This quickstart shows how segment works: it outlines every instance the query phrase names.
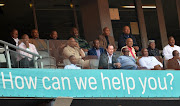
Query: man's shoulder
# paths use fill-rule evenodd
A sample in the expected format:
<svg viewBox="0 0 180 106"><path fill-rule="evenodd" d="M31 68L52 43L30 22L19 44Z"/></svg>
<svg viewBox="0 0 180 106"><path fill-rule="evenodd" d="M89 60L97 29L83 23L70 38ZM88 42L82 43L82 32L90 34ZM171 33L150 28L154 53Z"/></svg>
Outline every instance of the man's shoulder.
<svg viewBox="0 0 180 106"><path fill-rule="evenodd" d="M169 44L167 45L162 49L167 49L169 46L170 48Z"/></svg>
<svg viewBox="0 0 180 106"><path fill-rule="evenodd" d="M99 39L104 39L105 38L104 35L99 35Z"/></svg>

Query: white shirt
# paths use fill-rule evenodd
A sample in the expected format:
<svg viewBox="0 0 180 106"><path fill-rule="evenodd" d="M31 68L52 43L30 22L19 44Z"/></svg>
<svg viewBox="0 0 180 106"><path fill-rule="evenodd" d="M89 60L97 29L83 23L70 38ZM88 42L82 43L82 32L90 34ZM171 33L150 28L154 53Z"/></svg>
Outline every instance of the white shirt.
<svg viewBox="0 0 180 106"><path fill-rule="evenodd" d="M180 47L176 45L173 46L175 47L171 47L169 44L163 48L163 54L165 58L165 60L169 60L169 59L173 58L172 52L175 50L177 50L180 54Z"/></svg>
<svg viewBox="0 0 180 106"><path fill-rule="evenodd" d="M112 53L111 57L107 51L108 59L108 63L111 63L112 65L112 58L113 54Z"/></svg>
<svg viewBox="0 0 180 106"><path fill-rule="evenodd" d="M14 39L16 38L13 38L16 43L16 46L18 46L19 39L18 38Z"/></svg>
<svg viewBox="0 0 180 106"><path fill-rule="evenodd" d="M36 54L38 54L38 53L35 46L33 44L29 43L29 48L25 47L27 46L22 42L19 46L19 48L25 49ZM17 52L18 52L23 55L18 55L17 60L18 61L19 61L23 58L25 58L25 56L29 57L31 57L27 59L30 60L32 60L30 58L34 57L30 54L20 50L17 50Z"/></svg>
<svg viewBox="0 0 180 106"><path fill-rule="evenodd" d="M160 65L162 67L163 67L162 63L157 60L154 56L150 56L146 57L143 57L139 59L139 63L141 67L146 67L148 69L152 69L155 67L153 66Z"/></svg>
<svg viewBox="0 0 180 106"><path fill-rule="evenodd" d="M63 68L66 69L80 69L82 68L75 66L77 65L72 64L71 65L67 65Z"/></svg>
<svg viewBox="0 0 180 106"><path fill-rule="evenodd" d="M179 64L180 67L180 60L178 58L177 60Z"/></svg>

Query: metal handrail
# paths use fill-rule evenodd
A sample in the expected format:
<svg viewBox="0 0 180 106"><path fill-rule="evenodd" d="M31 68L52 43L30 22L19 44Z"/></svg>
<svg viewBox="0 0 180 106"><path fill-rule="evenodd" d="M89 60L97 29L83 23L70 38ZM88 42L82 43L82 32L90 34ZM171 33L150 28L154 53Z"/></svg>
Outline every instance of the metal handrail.
<svg viewBox="0 0 180 106"><path fill-rule="evenodd" d="M2 40L0 40L0 43L8 46L12 48L20 50L28 53L33 55L34 56L41 58L43 57L39 55L29 51L25 49L23 49L13 45Z"/></svg>
<svg viewBox="0 0 180 106"><path fill-rule="evenodd" d="M11 68L11 64L10 55L9 51L10 51L9 47L13 48L14 49L20 50L30 54L33 55L33 58L32 58L34 62L35 67L38 68L37 62L37 58L36 57L40 58L41 60L42 58L42 56L29 51L18 47L11 44L2 40L0 40L0 43L3 44L4 44L5 51L7 63L8 68ZM41 68L43 68L43 64L41 61L40 65L41 63Z"/></svg>

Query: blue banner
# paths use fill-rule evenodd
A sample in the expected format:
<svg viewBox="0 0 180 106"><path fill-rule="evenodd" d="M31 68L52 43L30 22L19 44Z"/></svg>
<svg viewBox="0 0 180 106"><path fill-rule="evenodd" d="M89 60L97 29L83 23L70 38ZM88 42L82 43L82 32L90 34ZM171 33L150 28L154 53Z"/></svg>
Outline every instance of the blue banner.
<svg viewBox="0 0 180 106"><path fill-rule="evenodd" d="M180 83L179 85L180 77L180 72L178 71L165 70L161 71L155 70L75 70L53 69L1 69L0 78L0 96L3 97L60 97L78 97L82 98L87 97L108 97L112 98L117 97L146 97L144 98L153 97L173 97L175 98L180 96Z"/></svg>

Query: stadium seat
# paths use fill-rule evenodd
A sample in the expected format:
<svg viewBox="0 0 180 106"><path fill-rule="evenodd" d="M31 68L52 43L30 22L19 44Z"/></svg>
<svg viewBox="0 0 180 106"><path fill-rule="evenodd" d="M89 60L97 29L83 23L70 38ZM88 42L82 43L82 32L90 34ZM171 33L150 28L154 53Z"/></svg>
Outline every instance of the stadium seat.
<svg viewBox="0 0 180 106"><path fill-rule="evenodd" d="M56 61L54 57L45 57L43 58L38 60L38 61L40 67L40 62L43 62L43 67L46 68L57 68L56 63Z"/></svg>
<svg viewBox="0 0 180 106"><path fill-rule="evenodd" d="M39 55L40 55L44 58L45 57L49 57L49 53L45 51L38 51Z"/></svg>
<svg viewBox="0 0 180 106"><path fill-rule="evenodd" d="M93 69L98 69L99 64L99 60L97 59L90 59L90 68Z"/></svg>

